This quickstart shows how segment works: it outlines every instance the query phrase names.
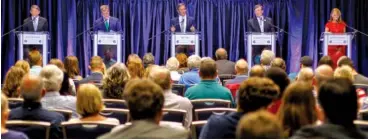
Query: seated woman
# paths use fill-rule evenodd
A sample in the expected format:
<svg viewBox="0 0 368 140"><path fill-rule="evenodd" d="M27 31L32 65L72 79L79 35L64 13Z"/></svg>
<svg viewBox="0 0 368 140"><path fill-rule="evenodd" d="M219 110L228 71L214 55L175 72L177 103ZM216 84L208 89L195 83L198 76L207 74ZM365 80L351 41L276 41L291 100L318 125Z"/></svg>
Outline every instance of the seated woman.
<svg viewBox="0 0 368 140"><path fill-rule="evenodd" d="M20 83L24 75L28 74L21 68L13 66L8 71L5 77L5 79L3 83L4 84L2 88L2 93L6 95L7 97L12 98L17 98L21 95L17 92L19 92Z"/></svg>
<svg viewBox="0 0 368 140"><path fill-rule="evenodd" d="M77 57L73 56L67 56L66 58L65 56L64 62L66 73L68 74L69 78L77 80L79 80L83 79L80 75L79 62Z"/></svg>
<svg viewBox="0 0 368 140"><path fill-rule="evenodd" d="M128 71L126 67L123 63L116 63L108 69L105 77L103 78L102 85L103 92L104 98L109 99L122 99L122 96L125 84L127 83L130 78Z"/></svg>
<svg viewBox="0 0 368 140"><path fill-rule="evenodd" d="M118 120L113 118L107 118L99 114L103 110L104 106L102 99L102 95L100 91L95 85L91 84L82 84L79 88L78 92L77 93L77 102L76 100L77 106L77 113L82 117L78 119L73 119L69 120L70 122L89 121L107 122L116 124L120 124Z"/></svg>

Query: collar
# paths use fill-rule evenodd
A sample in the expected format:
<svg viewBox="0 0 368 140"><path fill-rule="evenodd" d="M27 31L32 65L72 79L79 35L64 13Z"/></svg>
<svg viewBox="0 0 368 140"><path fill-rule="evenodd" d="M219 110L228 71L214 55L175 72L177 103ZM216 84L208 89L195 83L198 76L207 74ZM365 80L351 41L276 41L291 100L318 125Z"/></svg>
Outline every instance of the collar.
<svg viewBox="0 0 368 140"><path fill-rule="evenodd" d="M33 16L30 18L34 19L38 19L40 17L38 16Z"/></svg>
<svg viewBox="0 0 368 140"><path fill-rule="evenodd" d="M139 125L140 124L148 124L146 123L150 124L157 125L153 120L145 119L141 120L132 120L132 124L138 125L137 124Z"/></svg>
<svg viewBox="0 0 368 140"><path fill-rule="evenodd" d="M50 92L46 92L45 97L51 97L60 96L60 93L57 91L48 91Z"/></svg>
<svg viewBox="0 0 368 140"><path fill-rule="evenodd" d="M30 68L41 68L43 67L36 65L34 65Z"/></svg>
<svg viewBox="0 0 368 140"><path fill-rule="evenodd" d="M102 17L103 21L109 21L110 17L109 16L106 20L104 17Z"/></svg>
<svg viewBox="0 0 368 140"><path fill-rule="evenodd" d="M26 101L24 102L23 103L22 107L29 110L37 109L42 107L41 103L39 102Z"/></svg>
<svg viewBox="0 0 368 140"><path fill-rule="evenodd" d="M264 17L262 16L260 16L256 18L259 19L257 20L264 19Z"/></svg>
<svg viewBox="0 0 368 140"><path fill-rule="evenodd" d="M198 72L200 70L197 68L193 68L189 70L192 72Z"/></svg>
<svg viewBox="0 0 368 140"><path fill-rule="evenodd" d="M180 18L184 18L185 20L186 16L185 14L185 16L181 16L179 15Z"/></svg>
<svg viewBox="0 0 368 140"><path fill-rule="evenodd" d="M218 82L214 79L215 80L201 80L201 83L216 83Z"/></svg>
<svg viewBox="0 0 368 140"><path fill-rule="evenodd" d="M236 77L248 77L248 75L246 74L242 74L240 75L236 75Z"/></svg>

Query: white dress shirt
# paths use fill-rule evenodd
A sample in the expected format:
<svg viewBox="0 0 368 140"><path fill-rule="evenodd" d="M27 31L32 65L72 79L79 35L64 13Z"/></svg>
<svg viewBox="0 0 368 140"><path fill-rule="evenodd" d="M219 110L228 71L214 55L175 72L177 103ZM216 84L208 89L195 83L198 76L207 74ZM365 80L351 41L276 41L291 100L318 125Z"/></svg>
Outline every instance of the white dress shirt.
<svg viewBox="0 0 368 140"><path fill-rule="evenodd" d="M181 29L181 30L184 34L186 31L187 18L186 15L184 16L179 16L179 25ZM184 19L184 23L182 24L183 19Z"/></svg>

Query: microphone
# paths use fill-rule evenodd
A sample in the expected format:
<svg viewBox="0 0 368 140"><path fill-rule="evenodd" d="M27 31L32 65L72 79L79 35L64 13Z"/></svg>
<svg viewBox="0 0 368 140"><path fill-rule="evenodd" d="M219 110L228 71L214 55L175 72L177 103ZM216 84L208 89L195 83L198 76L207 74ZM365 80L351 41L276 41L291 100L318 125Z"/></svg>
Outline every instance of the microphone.
<svg viewBox="0 0 368 140"><path fill-rule="evenodd" d="M159 33L148 39L148 41L149 41L158 36L159 35L160 35L165 32L169 30L170 30L170 29L172 26L176 26L179 25L179 24L184 22L184 19L181 20L183 21L178 22L178 23L171 26L170 27L169 29L167 29L166 29Z"/></svg>
<svg viewBox="0 0 368 140"><path fill-rule="evenodd" d="M22 27L29 23L34 21L35 20L31 18L31 20L27 22L26 22L23 24L17 27L2 35L1 38L9 34Z"/></svg>
<svg viewBox="0 0 368 140"><path fill-rule="evenodd" d="M368 37L368 35L367 34L356 29L352 27L345 23L345 26L354 31L353 33L356 34L356 33L360 33L367 37Z"/></svg>
<svg viewBox="0 0 368 140"><path fill-rule="evenodd" d="M278 32L283 32L287 34L288 35L293 36L291 37L297 38L292 35L288 33L288 32L277 26L268 21L269 20L263 19L264 20L260 19L263 21L268 23L272 26L278 29L280 31Z"/></svg>
<svg viewBox="0 0 368 140"><path fill-rule="evenodd" d="M73 38L71 39L76 39L77 38L81 35L90 30L96 27L96 26L101 24L102 23L106 22L106 20L101 20L103 21L100 21L93 25L89 28L78 34Z"/></svg>

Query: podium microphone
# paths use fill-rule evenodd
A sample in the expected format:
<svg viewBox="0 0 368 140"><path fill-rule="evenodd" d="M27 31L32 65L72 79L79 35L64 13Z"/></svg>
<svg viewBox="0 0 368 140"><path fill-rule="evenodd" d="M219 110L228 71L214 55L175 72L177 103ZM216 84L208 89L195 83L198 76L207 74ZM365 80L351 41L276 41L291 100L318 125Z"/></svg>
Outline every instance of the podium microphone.
<svg viewBox="0 0 368 140"><path fill-rule="evenodd" d="M34 19L31 20L17 27L2 35L1 38L9 34L22 27L29 23L34 21Z"/></svg>
<svg viewBox="0 0 368 140"><path fill-rule="evenodd" d="M78 34L73 38L71 39L76 39L77 38L86 32L89 31L94 28L98 25L100 25L100 24L105 22L105 20L103 20L99 22L95 24L94 24L89 28L85 30L82 32L81 32Z"/></svg>
<svg viewBox="0 0 368 140"><path fill-rule="evenodd" d="M182 21L177 24L175 24L171 26L170 27L169 29L166 29L157 34L147 40L149 41L156 37L169 30L170 30L170 29L172 26L176 26L179 25L179 24L184 22L184 19L182 19Z"/></svg>
<svg viewBox="0 0 368 140"><path fill-rule="evenodd" d="M345 26L354 31L353 33L356 34L356 33L360 33L367 37L368 37L368 35L367 34L352 27L345 23Z"/></svg>
<svg viewBox="0 0 368 140"><path fill-rule="evenodd" d="M293 36L291 37L297 38L292 35L288 33L288 32L281 28L273 24L267 20L265 19L261 20L270 24L270 25L278 29L280 31L278 32L283 32L287 34L288 35Z"/></svg>

